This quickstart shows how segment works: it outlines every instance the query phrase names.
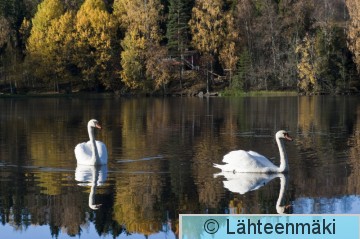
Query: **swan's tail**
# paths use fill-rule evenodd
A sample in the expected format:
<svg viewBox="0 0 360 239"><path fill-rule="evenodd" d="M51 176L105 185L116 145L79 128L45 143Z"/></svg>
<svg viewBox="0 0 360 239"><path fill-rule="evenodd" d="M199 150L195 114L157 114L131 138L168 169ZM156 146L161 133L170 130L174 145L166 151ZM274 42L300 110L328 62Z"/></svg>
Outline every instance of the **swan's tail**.
<svg viewBox="0 0 360 239"><path fill-rule="evenodd" d="M219 164L215 164L214 162L213 166L220 169L224 172L234 172L235 170L235 168L229 164L221 164L223 165Z"/></svg>
<svg viewBox="0 0 360 239"><path fill-rule="evenodd" d="M222 170L222 172L232 172L230 173L242 172L242 171L230 164L217 164L213 163L213 166Z"/></svg>
<svg viewBox="0 0 360 239"><path fill-rule="evenodd" d="M213 166L222 170L223 169L225 165L221 165L219 164L213 163Z"/></svg>

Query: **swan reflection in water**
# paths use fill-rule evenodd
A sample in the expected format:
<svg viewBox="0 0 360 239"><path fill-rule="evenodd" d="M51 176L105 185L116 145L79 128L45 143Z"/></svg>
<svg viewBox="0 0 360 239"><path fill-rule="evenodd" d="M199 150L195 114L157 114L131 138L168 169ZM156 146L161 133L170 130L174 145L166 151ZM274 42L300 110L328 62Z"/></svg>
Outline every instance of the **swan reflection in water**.
<svg viewBox="0 0 360 239"><path fill-rule="evenodd" d="M276 203L276 207L277 213L282 214L291 213L291 205L283 205L282 202L284 198L285 191L287 187L288 176L281 173L272 174L258 173L240 173L224 172L214 174L214 177L224 176L226 180L223 181L224 187L231 191L235 193L244 194L248 192L257 190L271 181L275 178L280 178L280 186L279 195Z"/></svg>
<svg viewBox="0 0 360 239"><path fill-rule="evenodd" d="M95 166L85 165L77 165L77 167L75 173L75 180L79 182L78 186L90 186L91 188L89 196L89 207L94 210L96 210L100 208L102 204L96 204L95 201L96 187L104 184L107 178L107 165L99 165Z"/></svg>

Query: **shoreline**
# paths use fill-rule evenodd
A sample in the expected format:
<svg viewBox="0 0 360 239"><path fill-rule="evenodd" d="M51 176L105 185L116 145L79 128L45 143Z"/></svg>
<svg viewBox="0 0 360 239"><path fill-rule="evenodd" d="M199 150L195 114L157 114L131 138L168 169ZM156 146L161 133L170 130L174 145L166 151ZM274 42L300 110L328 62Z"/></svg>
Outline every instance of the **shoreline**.
<svg viewBox="0 0 360 239"><path fill-rule="evenodd" d="M75 92L69 93L47 92L41 92L19 93L14 94L8 93L0 93L0 99L3 98L56 98L89 97L99 96L100 97L196 97L200 98L219 97L262 97L301 96L355 96L360 94L358 93L342 93L336 94L326 93L308 94L304 94L294 91L264 91L234 92L214 92L204 93L201 91L197 93L189 94L184 93L160 94L152 94L148 93L138 94L120 94L117 92L93 92Z"/></svg>

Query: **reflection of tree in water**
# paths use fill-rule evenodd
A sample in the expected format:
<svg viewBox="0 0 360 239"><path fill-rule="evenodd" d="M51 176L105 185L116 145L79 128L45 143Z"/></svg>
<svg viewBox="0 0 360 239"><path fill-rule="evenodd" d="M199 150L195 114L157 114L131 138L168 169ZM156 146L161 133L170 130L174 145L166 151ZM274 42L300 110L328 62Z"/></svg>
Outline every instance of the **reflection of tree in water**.
<svg viewBox="0 0 360 239"><path fill-rule="evenodd" d="M93 221L98 234L107 233L117 236L122 232L124 223L129 232L142 232L147 235L161 230L162 223L169 219L176 220L179 213L215 212L223 213L225 207L241 213L275 213L274 204L278 195L278 182L270 183L264 188L256 192L251 192L244 197L224 190L219 180L213 179L214 170L212 163L220 162L224 154L233 149L251 149L255 146L264 148L263 154L272 156L278 153L269 140L275 127L291 122L292 133L297 135L294 144L289 147L289 155L297 155L297 161L291 163L297 168L292 172L286 200L291 200L295 195L330 196L359 192L357 157L360 148L358 140L359 125L356 117L346 109L352 107L350 102L327 104L317 98L295 98L298 103L297 109L292 99L279 102L273 99L219 99L215 100L182 99L180 104L162 99L142 99L118 101L93 101L99 111L93 112L87 108L79 109L84 105L78 100L52 100L44 106L47 117L42 118L36 117L43 111L37 111L38 106L34 103L23 104L19 111L0 125L0 132L8 138L0 144L13 145L6 151L0 151L1 159L8 159L13 165L32 165L33 169L17 167L8 168L0 173L0 216L4 224L12 220L14 225L24 228L32 224L49 225L53 234L57 236L62 229L71 235L78 235ZM88 208L88 190L75 187L71 173L39 170L43 164L55 167L66 158L72 159L74 146L79 140L79 135L86 139L84 125L93 113L106 125L100 136L107 144L109 151L124 159L140 159L144 157L158 156L160 151L165 153L158 159L121 165L114 161L110 167L119 167L121 172L113 173L110 184L98 190L97 198L103 205L96 213ZM71 109L71 115L62 114L60 107L65 104ZM253 137L256 132L266 133L265 139ZM6 111L17 110L1 103L0 107ZM330 137L319 135L320 131L334 133ZM65 144L58 148L55 139L60 139ZM54 132L53 135L42 135L38 132ZM316 174L328 176L326 180L320 179ZM104 117L111 111L115 117ZM76 162L67 164L72 169ZM345 154L338 158L337 151ZM350 152L343 151L350 146ZM340 158L343 162L334 162ZM230 104L225 101L236 101ZM331 105L344 106L338 108Z"/></svg>
<svg viewBox="0 0 360 239"><path fill-rule="evenodd" d="M61 232L73 236L82 234L82 230L88 227L90 222L94 223L96 229L99 235L112 233L110 234L117 236L123 232L124 228L120 225L112 220L112 214L113 196L106 191L99 190L100 198L103 204L102 208L95 212L88 208L88 202L89 190L71 186L64 186L60 187L61 194L55 195L47 195L40 192L41 190L35 180L31 181L28 179L36 179L38 173L27 172L25 177L26 186L21 190L20 185L14 184L6 186L11 194L8 194L1 189L0 201L2 202L0 214L3 224L8 223L14 226L15 230L26 230L29 225L49 225L51 235L55 237ZM0 180L1 186L4 186L4 182ZM61 186L65 182L59 182ZM66 174L61 178L65 178ZM10 200L6 203L6 199ZM10 192L13 188L15 190Z"/></svg>
<svg viewBox="0 0 360 239"><path fill-rule="evenodd" d="M52 233L57 235L60 230L66 231L69 235L78 235L80 232L80 225L83 225L86 221L83 213L85 209L83 203L77 199L82 195L77 191L73 191L72 188L68 188L63 191L61 195L54 196L41 194L38 190L24 191L16 192L18 193L14 195L15 199L17 195L24 198L24 204L19 211L13 211L15 219L16 217L22 218L17 222L16 218L14 222L17 226L24 226L32 224L39 225L44 225L49 224ZM16 200L11 207L16 208L20 206ZM29 215L30 219L26 220L26 215ZM29 183L27 188L31 188L31 184Z"/></svg>
<svg viewBox="0 0 360 239"><path fill-rule="evenodd" d="M349 109L355 108L356 102L350 97L340 97L326 98L320 97L299 97L298 118L298 133L296 143L300 157L300 160L296 164L298 168L297 173L293 175L294 190L306 195L311 195L318 197L347 194L346 189L349 179L357 176L352 171L353 169L351 159L354 158L350 156L348 150L349 146L347 142L349 135L353 135L356 118L355 112ZM324 175L320 178L318 175Z"/></svg>
<svg viewBox="0 0 360 239"><path fill-rule="evenodd" d="M348 140L347 143L352 146L349 153L350 155L350 159L351 159L349 163L352 171L352 177L348 178L347 186L346 190L351 192L353 194L359 195L360 193L360 168L358 160L359 159L360 151L360 106L357 106L356 111L356 118L353 132L351 136Z"/></svg>
<svg viewBox="0 0 360 239"><path fill-rule="evenodd" d="M120 224L126 225L126 231L142 233L146 235L157 232L161 229L161 222L164 216L160 210L161 204L161 175L149 174L143 173L145 174L128 174L117 179L117 184L116 189L113 220Z"/></svg>

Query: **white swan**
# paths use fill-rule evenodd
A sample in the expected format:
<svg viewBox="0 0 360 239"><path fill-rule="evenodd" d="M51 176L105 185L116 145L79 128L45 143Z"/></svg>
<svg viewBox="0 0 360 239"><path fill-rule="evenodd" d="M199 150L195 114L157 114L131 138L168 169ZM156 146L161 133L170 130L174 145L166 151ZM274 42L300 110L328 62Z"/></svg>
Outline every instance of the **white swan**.
<svg viewBox="0 0 360 239"><path fill-rule="evenodd" d="M92 187L90 189L89 200L88 204L91 209L96 210L100 208L102 204L96 204L95 201L96 187L104 184L107 178L107 165L92 166L84 165L77 165L77 167L75 173L75 180L79 182L81 182L77 185L84 186L88 186Z"/></svg>
<svg viewBox="0 0 360 239"><path fill-rule="evenodd" d="M86 165L102 165L107 164L108 154L107 155L107 150L105 144L99 141L95 140L95 138L94 134L95 128L101 129L101 127L97 120L93 119L92 119L88 122L87 127L90 141L86 142L80 143L75 147L75 155L77 160L77 164Z"/></svg>
<svg viewBox="0 0 360 239"><path fill-rule="evenodd" d="M224 187L230 191L236 193L244 194L250 191L257 190L268 183L275 178L280 178L280 186L279 195L276 203L276 207L277 213L282 214L287 213L291 207L291 205L283 205L282 202L284 198L285 191L287 187L287 178L284 174L280 173L269 174L265 173L240 173L224 172L220 172L222 173L215 174L214 177L223 176L227 179L223 181Z"/></svg>
<svg viewBox="0 0 360 239"><path fill-rule="evenodd" d="M280 167L276 166L265 157L264 156L252 151L246 151L242 150L232 151L224 156L222 162L226 164L221 165L219 164L214 164L214 166L224 171L230 172L259 173L279 173L288 171L288 163L287 156L282 139L292 141L292 139L289 135L285 130L280 130L275 134L276 141L279 149L280 155Z"/></svg>

